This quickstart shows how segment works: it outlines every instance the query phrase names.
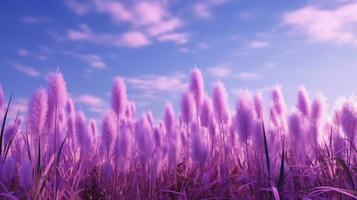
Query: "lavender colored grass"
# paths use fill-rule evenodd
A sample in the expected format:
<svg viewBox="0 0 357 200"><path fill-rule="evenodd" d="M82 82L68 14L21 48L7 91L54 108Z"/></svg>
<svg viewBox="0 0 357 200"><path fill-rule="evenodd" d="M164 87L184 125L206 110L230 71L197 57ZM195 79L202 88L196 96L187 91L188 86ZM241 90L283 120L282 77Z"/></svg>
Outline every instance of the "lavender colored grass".
<svg viewBox="0 0 357 200"><path fill-rule="evenodd" d="M124 79L120 77L116 77L115 79L114 77L113 84L111 94L111 103L112 109L116 115L120 117L121 116L124 114L126 106L127 101L126 88L124 81Z"/></svg>
<svg viewBox="0 0 357 200"><path fill-rule="evenodd" d="M355 191L357 158L355 148L357 115L356 98L350 98L341 100L330 110L326 109L325 100L320 96L310 101L305 88L300 87L297 92L297 101L291 110L285 103L280 85L273 86L269 110L264 110L262 94L253 94L248 91L241 92L235 100L235 106L229 105L227 91L233 91L218 81L213 84L211 97L204 92L202 72L196 68L191 71L188 89L182 93L181 101L174 104L168 103L164 106L162 119L154 118L161 114L149 111L137 113L135 101L128 99L123 78L114 78L111 94L111 109L100 117L87 121L84 111L78 111L72 99L67 97L66 85L61 73L57 72L49 74L47 90L40 89L36 91L30 100L28 113L20 113L18 117L11 107L5 128L0 159L0 199L5 195L13 199L213 199L311 199L312 194L318 199L338 199L357 198ZM175 116L173 106L181 108L181 112Z"/></svg>

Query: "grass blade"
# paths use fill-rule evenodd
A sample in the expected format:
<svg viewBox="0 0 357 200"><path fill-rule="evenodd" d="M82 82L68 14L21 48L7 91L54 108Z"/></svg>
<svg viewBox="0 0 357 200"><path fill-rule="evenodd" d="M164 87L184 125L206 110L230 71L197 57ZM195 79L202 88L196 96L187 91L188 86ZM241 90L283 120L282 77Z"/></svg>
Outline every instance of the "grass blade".
<svg viewBox="0 0 357 200"><path fill-rule="evenodd" d="M282 154L281 161L280 172L279 177L278 186L279 192L280 190L285 178L285 152L284 147L285 147L284 143L284 139L283 138L282 145Z"/></svg>
<svg viewBox="0 0 357 200"><path fill-rule="evenodd" d="M264 146L266 161L268 172L268 178L270 181L270 163L269 154L267 142L266 134L263 119L262 121L262 126L263 134L264 142Z"/></svg>
<svg viewBox="0 0 357 200"><path fill-rule="evenodd" d="M8 113L10 106L12 98L12 94L11 93L10 97L6 110L6 111L3 118L2 126L0 136L0 156L2 155L2 151L3 139L5 127L6 121L8 114Z"/></svg>

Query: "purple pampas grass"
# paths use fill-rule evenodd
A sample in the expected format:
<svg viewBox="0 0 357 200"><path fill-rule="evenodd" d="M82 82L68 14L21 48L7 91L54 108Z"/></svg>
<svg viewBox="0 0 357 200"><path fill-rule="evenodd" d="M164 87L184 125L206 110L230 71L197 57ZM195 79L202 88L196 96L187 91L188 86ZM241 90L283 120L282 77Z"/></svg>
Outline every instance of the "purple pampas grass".
<svg viewBox="0 0 357 200"><path fill-rule="evenodd" d="M29 112L28 113L28 120L30 128L31 133L34 135L39 135L43 133L43 129L45 124L47 112L48 110L48 100L46 91L44 89L40 89L33 95L28 107Z"/></svg>
<svg viewBox="0 0 357 200"><path fill-rule="evenodd" d="M115 77L113 81L111 96L111 103L112 109L117 116L120 117L124 114L126 106L127 100L126 87L123 78L119 77Z"/></svg>
<svg viewBox="0 0 357 200"><path fill-rule="evenodd" d="M357 120L357 113L356 109L352 103L347 101L343 103L340 113L340 123L343 130L348 139L353 142L354 140L356 130Z"/></svg>
<svg viewBox="0 0 357 200"><path fill-rule="evenodd" d="M213 101L213 105L215 117L219 123L224 123L228 122L229 118L229 112L227 103L228 99L228 94L227 96L226 90L222 82L218 81L214 83L213 88L212 97Z"/></svg>
<svg viewBox="0 0 357 200"><path fill-rule="evenodd" d="M70 98L68 98L66 106L66 114L69 115L74 114L75 112L74 103L72 99Z"/></svg>
<svg viewBox="0 0 357 200"><path fill-rule="evenodd" d="M171 103L167 102L165 106L164 119L165 124L166 132L168 135L171 134L175 126L175 120L174 111L172 106Z"/></svg>
<svg viewBox="0 0 357 200"><path fill-rule="evenodd" d="M85 113L81 111L76 114L76 118L75 122L76 126L76 136L77 142L80 146L81 152L81 154L90 150L91 144L90 138L86 124L86 118L84 114Z"/></svg>
<svg viewBox="0 0 357 200"><path fill-rule="evenodd" d="M296 106L300 112L304 117L308 117L308 116L310 112L310 102L308 94L305 87L301 85L298 89L297 104Z"/></svg>
<svg viewBox="0 0 357 200"><path fill-rule="evenodd" d="M202 75L201 71L197 68L194 68L191 72L190 82L189 85L189 89L193 95L194 100L195 102L196 108L199 108L202 102L204 94L204 84Z"/></svg>
<svg viewBox="0 0 357 200"><path fill-rule="evenodd" d="M209 97L205 97L203 101L203 102L200 114L201 125L204 127L208 127L210 123L213 119L213 107L211 99Z"/></svg>
<svg viewBox="0 0 357 200"><path fill-rule="evenodd" d="M262 119L263 117L263 111L264 113L263 106L263 98L261 93L258 93L254 95L253 99L254 107L256 115L256 116L258 119Z"/></svg>
<svg viewBox="0 0 357 200"><path fill-rule="evenodd" d="M184 123L188 123L192 122L194 115L195 110L194 107L194 100L192 94L188 91L182 95L181 106L182 119Z"/></svg>
<svg viewBox="0 0 357 200"><path fill-rule="evenodd" d="M200 129L196 128L193 134L192 145L191 144L192 152L192 158L193 162L197 164L202 166L207 160L208 158L208 152L207 148L202 140L198 131Z"/></svg>
<svg viewBox="0 0 357 200"><path fill-rule="evenodd" d="M301 132L301 122L298 113L294 111L294 112L290 114L288 124L289 128L289 132L294 139L299 140L301 140L302 133Z"/></svg>
<svg viewBox="0 0 357 200"><path fill-rule="evenodd" d="M272 102L272 108L277 115L278 116L283 116L285 113L285 109L286 107L283 95L282 96L281 86L279 85L275 85L272 90L271 92Z"/></svg>
<svg viewBox="0 0 357 200"><path fill-rule="evenodd" d="M48 113L50 118L49 119L49 128L52 128L54 121L55 114L56 112L59 117L59 115L65 107L67 99L66 83L65 82L62 73L58 72L54 72L56 73L50 73L47 77L48 86L47 90L48 96ZM57 121L59 120L58 118Z"/></svg>
<svg viewBox="0 0 357 200"><path fill-rule="evenodd" d="M290 115L288 121L288 125L290 136L290 147L292 151L294 154L294 158L296 163L300 163L304 162L305 150L304 148L295 148L298 146L303 146L304 144L304 139L302 133L302 129L300 116L298 112L297 111L293 111Z"/></svg>
<svg viewBox="0 0 357 200"><path fill-rule="evenodd" d="M239 134L242 141L242 142L246 143L250 134L252 133L252 128L254 116L253 111L254 111L252 106L251 95L248 91L244 91L239 94L238 100L236 106L236 125L238 130L238 134Z"/></svg>
<svg viewBox="0 0 357 200"><path fill-rule="evenodd" d="M112 113L108 113L103 119L102 125L101 144L103 147L107 155L109 156L110 153L113 145L113 141L115 136L116 129L114 117Z"/></svg>
<svg viewBox="0 0 357 200"><path fill-rule="evenodd" d="M21 188L26 189L30 188L33 182L32 170L32 166L30 161L28 159L24 159L21 163L19 171L19 184Z"/></svg>

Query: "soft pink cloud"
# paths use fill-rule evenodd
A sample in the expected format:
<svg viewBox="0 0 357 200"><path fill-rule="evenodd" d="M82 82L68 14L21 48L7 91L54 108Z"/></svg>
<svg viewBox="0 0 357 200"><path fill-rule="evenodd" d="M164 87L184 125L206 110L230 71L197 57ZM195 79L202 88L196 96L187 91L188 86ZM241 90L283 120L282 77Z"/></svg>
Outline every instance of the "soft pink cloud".
<svg viewBox="0 0 357 200"><path fill-rule="evenodd" d="M83 24L80 24L79 27L81 29L77 30L70 29L67 31L67 35L68 39L75 41L87 41L92 40L94 39L90 29L87 25Z"/></svg>
<svg viewBox="0 0 357 200"><path fill-rule="evenodd" d="M104 101L100 98L96 96L88 94L84 94L77 96L75 99L76 102L79 103L84 104L88 106L99 107L103 105L104 103Z"/></svg>
<svg viewBox="0 0 357 200"><path fill-rule="evenodd" d="M316 6L308 6L285 14L282 19L283 24L291 27L294 32L302 33L302 34L307 36L310 40L319 42L326 41L330 41L338 43L357 43L357 3L348 3L329 9Z"/></svg>
<svg viewBox="0 0 357 200"><path fill-rule="evenodd" d="M138 31L130 31L122 34L118 42L116 43L119 45L131 47L140 47L149 45L150 43L149 39L146 36L146 35Z"/></svg>
<svg viewBox="0 0 357 200"><path fill-rule="evenodd" d="M254 49L258 49L268 47L270 45L267 41L257 40L253 40L248 43L248 47Z"/></svg>
<svg viewBox="0 0 357 200"><path fill-rule="evenodd" d="M161 21L153 25L148 27L147 30L150 35L155 36L172 31L173 31L178 28L182 27L183 23L179 18L174 17L174 18L169 19L167 20Z"/></svg>
<svg viewBox="0 0 357 200"><path fill-rule="evenodd" d="M214 8L212 7L218 6L228 1L226 0L203 0L199 2L194 4L192 7L192 11L194 15L198 18L203 19L208 19L212 17L213 15L211 11Z"/></svg>
<svg viewBox="0 0 357 200"><path fill-rule="evenodd" d="M131 21L133 17L132 16L130 11L126 8L124 6L120 1L104 0L93 0L93 2L97 12L102 13L108 14L112 19L113 20L118 22L127 21Z"/></svg>
<svg viewBox="0 0 357 200"><path fill-rule="evenodd" d="M186 84L183 75L179 73L174 73L176 74L168 75L145 75L137 77L130 77L126 78L126 80L131 87L141 90L145 91L149 91L150 93L161 92L178 92L182 91L186 88Z"/></svg>
<svg viewBox="0 0 357 200"><path fill-rule="evenodd" d="M169 10L167 4L163 1L146 1L128 2L109 0L93 0L88 2L86 7L92 12L103 14L109 16L115 24L124 22L130 25L129 29L120 34L98 34L94 33L86 27L82 27L78 30L71 29L67 31L67 38L73 41L89 41L101 44L109 44L111 43L118 46L137 47L145 46L150 44L152 40L165 41L171 41L181 44L187 42L187 37L182 33L178 33L179 28L183 27L183 21L178 17L173 15ZM77 11L77 9L81 10L81 3L76 2L75 5L69 4L68 7L78 14L87 13L87 9L86 12ZM79 4L78 8L75 7Z"/></svg>
<svg viewBox="0 0 357 200"><path fill-rule="evenodd" d="M163 20L164 16L168 14L167 13L166 9L163 5L156 2L155 2L141 1L143 2L138 2L134 7L134 8L133 12L136 14L133 15L137 16L133 20L134 23L138 23L140 25L147 25L159 23Z"/></svg>

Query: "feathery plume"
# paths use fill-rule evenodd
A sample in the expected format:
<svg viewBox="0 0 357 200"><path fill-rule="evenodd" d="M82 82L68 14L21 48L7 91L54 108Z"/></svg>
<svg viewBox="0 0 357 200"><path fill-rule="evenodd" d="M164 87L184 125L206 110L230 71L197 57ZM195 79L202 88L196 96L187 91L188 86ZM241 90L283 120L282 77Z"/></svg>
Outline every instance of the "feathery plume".
<svg viewBox="0 0 357 200"><path fill-rule="evenodd" d="M238 98L236 106L236 124L238 131L238 133L241 139L244 143L247 141L249 136L252 132L252 126L254 117L252 104L251 95L248 91L243 91L238 94Z"/></svg>
<svg viewBox="0 0 357 200"><path fill-rule="evenodd" d="M195 102L196 108L199 108L202 102L204 93L204 84L202 75L201 71L197 68L193 68L195 69L192 69L190 79L189 88L193 96Z"/></svg>
<svg viewBox="0 0 357 200"><path fill-rule="evenodd" d="M256 116L258 119L262 119L263 117L263 98L261 93L256 93L258 94L255 94L253 98L254 108L255 110Z"/></svg>
<svg viewBox="0 0 357 200"><path fill-rule="evenodd" d="M167 134L171 134L175 126L175 122L174 111L172 106L171 103L167 102L165 105L164 119L166 131Z"/></svg>
<svg viewBox="0 0 357 200"><path fill-rule="evenodd" d="M226 123L229 119L229 112L227 103L228 101L228 96L226 92L226 90L222 82L218 81L214 83L213 88L213 92L212 97L213 101L213 105L215 116L217 120L217 121L221 121L222 123Z"/></svg>
<svg viewBox="0 0 357 200"><path fill-rule="evenodd" d="M340 113L340 123L345 134L350 141L354 141L355 131L356 133L357 117L357 113L356 109L352 103L347 101L343 103Z"/></svg>
<svg viewBox="0 0 357 200"><path fill-rule="evenodd" d="M124 79L120 77L116 77L113 81L111 96L111 100L112 109L117 116L120 117L124 114L126 106L127 100L126 87L124 81Z"/></svg>
<svg viewBox="0 0 357 200"><path fill-rule="evenodd" d="M46 91L43 89L38 89L40 90L36 91L29 103L28 110L28 121L30 126L30 130L32 134L37 135L39 135L43 133L43 129L45 124L47 112L48 110L48 103L47 105L48 100Z"/></svg>
<svg viewBox="0 0 357 200"><path fill-rule="evenodd" d="M102 127L101 142L106 153L109 155L111 151L114 138L116 130L116 128L113 114L110 112L104 117L102 123Z"/></svg>
<svg viewBox="0 0 357 200"><path fill-rule="evenodd" d="M302 84L298 89L297 104L296 106L300 112L304 117L308 117L308 116L310 112L310 102L308 94L306 89Z"/></svg>
<svg viewBox="0 0 357 200"><path fill-rule="evenodd" d="M185 123L188 123L192 121L194 116L195 109L194 108L194 102L193 97L191 93L192 92L186 91L182 96L181 104L181 108L182 118Z"/></svg>
<svg viewBox="0 0 357 200"><path fill-rule="evenodd" d="M286 107L283 95L282 96L281 86L279 85L275 85L272 90L271 93L272 101L272 108L277 115L278 116L280 117L284 115L285 113L285 107Z"/></svg>
<svg viewBox="0 0 357 200"><path fill-rule="evenodd" d="M91 145L90 137L88 131L86 124L86 119L85 115L83 111L79 111L76 115L76 121L75 119L76 125L76 137L77 141L80 146L81 150L81 152L86 152L90 149Z"/></svg>
<svg viewBox="0 0 357 200"><path fill-rule="evenodd" d="M209 97L205 97L203 101L203 102L200 115L201 125L204 127L208 127L210 122L213 120L213 107L211 99Z"/></svg>

